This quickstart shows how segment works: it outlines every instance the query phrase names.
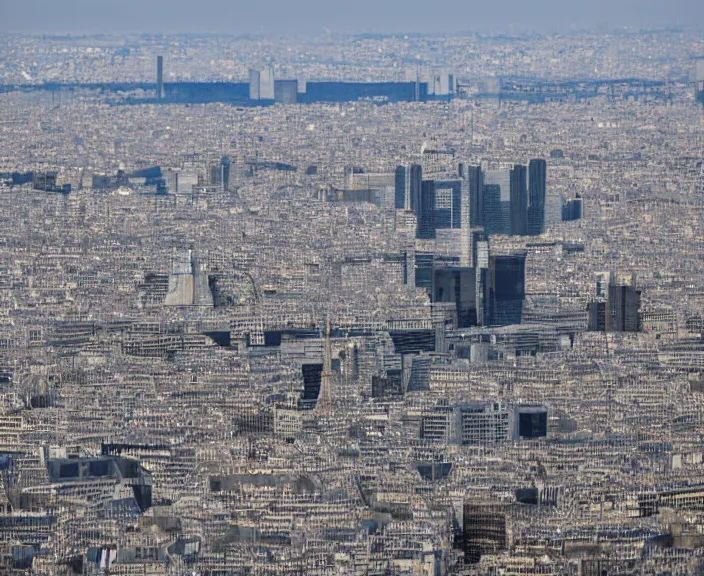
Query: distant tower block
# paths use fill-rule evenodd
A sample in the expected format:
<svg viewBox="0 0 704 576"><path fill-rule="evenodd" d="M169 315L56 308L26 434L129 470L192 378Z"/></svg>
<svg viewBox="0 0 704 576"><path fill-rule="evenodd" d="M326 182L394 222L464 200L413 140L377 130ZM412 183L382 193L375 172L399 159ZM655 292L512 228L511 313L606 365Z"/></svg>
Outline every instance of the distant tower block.
<svg viewBox="0 0 704 576"><path fill-rule="evenodd" d="M230 169L230 161L228 157L224 156L221 158L220 167L219 182L221 187L221 191L225 192L229 189Z"/></svg>
<svg viewBox="0 0 704 576"><path fill-rule="evenodd" d="M156 98L159 100L163 98L163 56L159 55L157 58L157 89Z"/></svg>
<svg viewBox="0 0 704 576"><path fill-rule="evenodd" d="M332 403L331 390L332 380L334 376L331 365L330 323L329 316L326 322L326 332L323 369L321 375L321 383L315 409L316 413L322 416L330 416L332 411Z"/></svg>

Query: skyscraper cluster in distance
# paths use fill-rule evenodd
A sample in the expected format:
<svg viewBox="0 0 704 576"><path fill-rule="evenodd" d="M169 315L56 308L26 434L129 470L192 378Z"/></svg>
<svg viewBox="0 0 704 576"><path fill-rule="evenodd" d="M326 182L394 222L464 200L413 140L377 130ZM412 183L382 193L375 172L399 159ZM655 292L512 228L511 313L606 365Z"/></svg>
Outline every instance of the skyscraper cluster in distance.
<svg viewBox="0 0 704 576"><path fill-rule="evenodd" d="M485 171L480 167L460 163L457 180L423 179L422 166L418 164L397 167L395 174L395 205L397 209L405 209L414 212L418 222L417 237L421 239L434 239L438 230L465 230L482 228L486 234L499 234L521 236L542 234L545 225L546 177L546 161L542 159L532 159L528 166L516 164L509 169Z"/></svg>

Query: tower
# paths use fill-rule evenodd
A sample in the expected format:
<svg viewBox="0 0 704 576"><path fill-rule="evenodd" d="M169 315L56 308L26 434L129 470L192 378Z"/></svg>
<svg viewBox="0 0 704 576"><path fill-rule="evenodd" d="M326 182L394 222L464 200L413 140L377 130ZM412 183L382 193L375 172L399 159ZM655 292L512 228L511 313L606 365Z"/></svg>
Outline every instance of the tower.
<svg viewBox="0 0 704 576"><path fill-rule="evenodd" d="M249 100L260 100L260 78L261 74L258 70L250 69L249 74Z"/></svg>
<svg viewBox="0 0 704 576"><path fill-rule="evenodd" d="M220 166L219 183L221 187L221 191L223 192L227 191L229 187L230 169L230 161L228 157L224 156L221 159Z"/></svg>
<svg viewBox="0 0 704 576"><path fill-rule="evenodd" d="M470 228L484 227L484 175L480 166L467 166L464 175L469 184L469 198L470 220Z"/></svg>
<svg viewBox="0 0 704 576"><path fill-rule="evenodd" d="M159 55L157 58L157 89L156 96L157 100L161 100L163 97L163 56Z"/></svg>
<svg viewBox="0 0 704 576"><path fill-rule="evenodd" d="M315 409L316 413L322 416L330 416L332 409L331 386L334 375L332 370L331 361L330 326L329 315L326 320L326 331L323 368L321 375L321 379L320 388Z"/></svg>
<svg viewBox="0 0 704 576"><path fill-rule="evenodd" d="M528 232L529 235L539 235L543 233L545 224L546 173L546 161L543 159L531 159L529 163L529 191Z"/></svg>
<svg viewBox="0 0 704 576"><path fill-rule="evenodd" d="M512 235L525 235L527 232L527 201L526 178L526 167L522 165L515 165L510 173L510 198L511 232Z"/></svg>

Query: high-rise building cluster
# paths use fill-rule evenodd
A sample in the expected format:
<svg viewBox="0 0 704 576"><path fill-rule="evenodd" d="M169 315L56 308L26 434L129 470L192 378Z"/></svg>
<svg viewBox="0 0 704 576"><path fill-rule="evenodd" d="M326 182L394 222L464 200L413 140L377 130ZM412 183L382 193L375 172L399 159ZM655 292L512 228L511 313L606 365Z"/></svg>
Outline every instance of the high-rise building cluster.
<svg viewBox="0 0 704 576"><path fill-rule="evenodd" d="M395 175L395 205L397 209L411 210L415 213L418 224L417 237L423 239L436 239L437 230L481 228L488 234L523 235L541 235L545 226L546 176L546 161L542 159L532 159L528 166L516 164L509 169L484 171L480 166L461 164L458 170L459 178L452 180L423 179L422 165L416 164L397 167Z"/></svg>

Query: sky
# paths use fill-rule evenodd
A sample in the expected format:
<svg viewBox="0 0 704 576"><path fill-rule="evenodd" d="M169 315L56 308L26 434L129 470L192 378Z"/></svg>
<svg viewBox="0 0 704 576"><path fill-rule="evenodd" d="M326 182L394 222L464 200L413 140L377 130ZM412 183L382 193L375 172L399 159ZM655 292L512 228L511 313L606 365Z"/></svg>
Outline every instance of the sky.
<svg viewBox="0 0 704 576"><path fill-rule="evenodd" d="M587 29L648 28L704 26L704 0L336 0L0 0L0 32L78 33L215 33L284 36L369 32L384 33L420 32L433 33L469 31L494 34L537 32L547 33Z"/></svg>

